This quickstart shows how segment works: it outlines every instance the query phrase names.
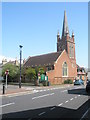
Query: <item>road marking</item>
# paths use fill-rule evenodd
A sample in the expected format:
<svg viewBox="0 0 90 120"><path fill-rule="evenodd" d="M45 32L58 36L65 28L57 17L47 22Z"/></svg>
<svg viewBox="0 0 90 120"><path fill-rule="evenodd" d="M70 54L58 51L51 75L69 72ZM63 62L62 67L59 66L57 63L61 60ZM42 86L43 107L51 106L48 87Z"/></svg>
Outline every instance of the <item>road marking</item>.
<svg viewBox="0 0 90 120"><path fill-rule="evenodd" d="M57 106L59 106L63 105L63 103L61 103Z"/></svg>
<svg viewBox="0 0 90 120"><path fill-rule="evenodd" d="M43 113L37 114L40 116L44 114L45 114L45 112L41 112Z"/></svg>
<svg viewBox="0 0 90 120"><path fill-rule="evenodd" d="M69 99L72 100L73 100L73 98Z"/></svg>
<svg viewBox="0 0 90 120"><path fill-rule="evenodd" d="M68 90L62 90L64 91L60 91L62 92L66 92Z"/></svg>
<svg viewBox="0 0 90 120"><path fill-rule="evenodd" d="M69 101L67 100L65 103L67 103Z"/></svg>
<svg viewBox="0 0 90 120"><path fill-rule="evenodd" d="M53 90L53 88L49 89L52 90Z"/></svg>
<svg viewBox="0 0 90 120"><path fill-rule="evenodd" d="M47 90L42 90L45 91Z"/></svg>
<svg viewBox="0 0 90 120"><path fill-rule="evenodd" d="M55 89L54 87L53 89Z"/></svg>
<svg viewBox="0 0 90 120"><path fill-rule="evenodd" d="M54 107L49 110L51 110L55 109L55 107Z"/></svg>
<svg viewBox="0 0 90 120"><path fill-rule="evenodd" d="M79 94L78 96L80 96Z"/></svg>
<svg viewBox="0 0 90 120"><path fill-rule="evenodd" d="M13 103L9 103L4 105L1 105L0 108L3 107L15 104L14 101Z"/></svg>
<svg viewBox="0 0 90 120"><path fill-rule="evenodd" d="M33 92L40 92L37 90L33 90Z"/></svg>
<svg viewBox="0 0 90 120"><path fill-rule="evenodd" d="M90 108L89 108L83 115L80 120L81 120L85 117L88 112L89 112Z"/></svg>
<svg viewBox="0 0 90 120"><path fill-rule="evenodd" d="M39 90L39 92L42 92L44 90Z"/></svg>
<svg viewBox="0 0 90 120"><path fill-rule="evenodd" d="M77 96L74 97L77 98Z"/></svg>
<svg viewBox="0 0 90 120"><path fill-rule="evenodd" d="M47 94L40 96L34 97L31 99L35 99L48 96L55 94L53 93L49 94Z"/></svg>

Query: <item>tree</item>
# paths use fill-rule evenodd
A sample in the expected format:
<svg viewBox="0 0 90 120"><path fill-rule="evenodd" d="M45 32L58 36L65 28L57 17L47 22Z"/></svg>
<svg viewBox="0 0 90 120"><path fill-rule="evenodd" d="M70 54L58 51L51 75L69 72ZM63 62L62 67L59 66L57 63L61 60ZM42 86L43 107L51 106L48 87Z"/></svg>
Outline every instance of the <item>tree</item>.
<svg viewBox="0 0 90 120"><path fill-rule="evenodd" d="M26 79L27 77L30 81L34 81L36 78L36 73L34 68L29 68L25 70L25 71Z"/></svg>
<svg viewBox="0 0 90 120"><path fill-rule="evenodd" d="M8 69L9 70L8 81L13 81L17 76L18 70L19 72L19 67L18 67L15 65L8 63L4 65L2 69L2 75L5 79L5 71Z"/></svg>
<svg viewBox="0 0 90 120"><path fill-rule="evenodd" d="M37 78L38 77L38 73L40 73L40 75L45 73L44 69L42 68L44 67L37 67L35 68L36 74Z"/></svg>

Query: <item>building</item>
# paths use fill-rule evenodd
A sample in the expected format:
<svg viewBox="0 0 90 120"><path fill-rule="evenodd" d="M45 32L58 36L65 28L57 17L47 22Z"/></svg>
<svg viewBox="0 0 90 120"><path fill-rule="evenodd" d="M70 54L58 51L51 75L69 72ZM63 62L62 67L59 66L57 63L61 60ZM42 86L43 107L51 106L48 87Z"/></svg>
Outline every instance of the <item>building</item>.
<svg viewBox="0 0 90 120"><path fill-rule="evenodd" d="M16 57L16 60L12 61L11 60L7 61L7 59L3 59L2 62L2 66L6 64L10 64L14 65L19 66L19 63Z"/></svg>
<svg viewBox="0 0 90 120"><path fill-rule="evenodd" d="M75 47L74 34L72 31L72 36L70 37L68 25L67 21L66 12L65 10L64 13L64 17L63 24L62 35L60 39L60 35L58 31L57 38L57 52L50 53L42 55L31 57L29 57L26 61L24 65L25 68L32 67L34 68L39 66L43 67L45 71L47 76L48 76L48 81L50 81L52 85L53 84L61 84L65 81L64 80L70 79L74 80L74 79L77 75L77 69L75 53Z"/></svg>
<svg viewBox="0 0 90 120"><path fill-rule="evenodd" d="M87 80L87 73L84 67L79 67L81 66L77 65L77 77L80 79L85 80L83 81Z"/></svg>

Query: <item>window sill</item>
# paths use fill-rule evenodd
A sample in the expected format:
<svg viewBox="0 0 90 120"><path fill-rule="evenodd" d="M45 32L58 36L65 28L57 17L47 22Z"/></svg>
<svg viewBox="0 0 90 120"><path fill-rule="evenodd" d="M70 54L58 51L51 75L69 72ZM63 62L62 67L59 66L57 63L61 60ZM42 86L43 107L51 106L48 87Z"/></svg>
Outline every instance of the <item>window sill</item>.
<svg viewBox="0 0 90 120"><path fill-rule="evenodd" d="M61 76L64 77L69 77L67 76Z"/></svg>

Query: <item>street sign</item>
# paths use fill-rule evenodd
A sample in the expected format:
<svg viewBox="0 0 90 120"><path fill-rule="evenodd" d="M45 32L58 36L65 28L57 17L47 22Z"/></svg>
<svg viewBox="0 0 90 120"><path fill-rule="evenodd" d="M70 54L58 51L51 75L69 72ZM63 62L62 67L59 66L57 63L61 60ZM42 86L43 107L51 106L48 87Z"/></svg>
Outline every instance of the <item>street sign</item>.
<svg viewBox="0 0 90 120"><path fill-rule="evenodd" d="M9 72L8 68L5 72L6 78L6 89L7 87L7 77L9 73Z"/></svg>
<svg viewBox="0 0 90 120"><path fill-rule="evenodd" d="M5 73L7 76L9 74L9 70L6 70Z"/></svg>
<svg viewBox="0 0 90 120"><path fill-rule="evenodd" d="M40 73L38 73L38 76L40 76Z"/></svg>

